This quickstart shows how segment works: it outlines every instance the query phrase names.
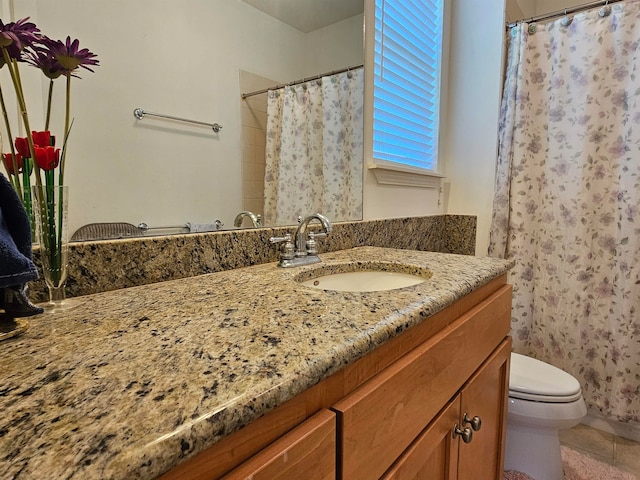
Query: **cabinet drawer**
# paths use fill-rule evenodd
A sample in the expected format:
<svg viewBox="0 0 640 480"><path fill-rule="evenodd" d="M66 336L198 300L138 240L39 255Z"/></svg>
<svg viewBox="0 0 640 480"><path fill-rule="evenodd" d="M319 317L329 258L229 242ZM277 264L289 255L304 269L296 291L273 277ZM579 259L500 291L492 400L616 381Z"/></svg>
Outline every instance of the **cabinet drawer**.
<svg viewBox="0 0 640 480"><path fill-rule="evenodd" d="M444 405L450 400L474 372L509 333L511 304L511 287L507 284L433 337L390 366L368 382L334 405L333 410L337 412L338 430L338 458L341 475L343 479L366 478L379 478L433 419Z"/></svg>
<svg viewBox="0 0 640 480"><path fill-rule="evenodd" d="M328 410L322 410L232 471L223 478L227 480L251 479L256 480L299 479L320 480L335 480L336 437L335 414Z"/></svg>

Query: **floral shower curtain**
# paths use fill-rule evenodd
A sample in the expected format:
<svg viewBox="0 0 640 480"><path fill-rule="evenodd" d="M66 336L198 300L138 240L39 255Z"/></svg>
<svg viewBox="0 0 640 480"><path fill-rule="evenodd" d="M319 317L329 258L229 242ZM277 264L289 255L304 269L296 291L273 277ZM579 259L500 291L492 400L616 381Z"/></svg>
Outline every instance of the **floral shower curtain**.
<svg viewBox="0 0 640 480"><path fill-rule="evenodd" d="M544 24L521 24L510 31L508 62L502 109L499 153L490 247L490 255L516 259L516 266L509 274L514 288L512 324L515 351L542 359L571 373L580 381L588 407L612 419L627 422L640 422L640 2L631 0L611 5L611 15L601 16L598 9L577 14L567 27L561 19Z"/></svg>
<svg viewBox="0 0 640 480"><path fill-rule="evenodd" d="M299 216L303 217L316 212L324 214L333 220L362 219L363 116L364 80L363 69L359 68L313 81L268 92L264 217L267 225L289 225L296 222Z"/></svg>

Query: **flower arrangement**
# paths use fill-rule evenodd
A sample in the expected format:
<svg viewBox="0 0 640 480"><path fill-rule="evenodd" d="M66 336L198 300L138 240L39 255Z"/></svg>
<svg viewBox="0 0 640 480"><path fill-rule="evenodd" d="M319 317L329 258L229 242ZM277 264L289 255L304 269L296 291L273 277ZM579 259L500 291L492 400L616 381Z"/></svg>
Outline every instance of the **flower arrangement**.
<svg viewBox="0 0 640 480"><path fill-rule="evenodd" d="M26 18L5 24L0 19L0 72L7 69L19 114L19 119L26 137L14 137L12 126L5 101L5 88L0 81L0 102L6 133L10 140L10 152L2 154L2 162L14 188L22 200L31 222L33 234L36 222L35 211L39 211L40 238L46 277L47 263L51 269L59 271L61 266L62 232L62 211L55 210L53 205L57 187L64 186L66 147L72 124L70 113L71 79L78 76L79 67L94 72L90 67L99 65L95 55L87 49L79 49L79 41L67 37L65 41L53 40L42 34L37 26ZM37 68L49 79L49 87L44 128L40 130L32 130L19 66L24 63ZM56 137L51 134L50 126L54 81L59 78L66 78L65 99L65 111L62 148L55 148ZM31 199L32 185L45 192L42 198ZM63 273L59 273L55 283L61 282ZM45 252L52 258L44 258ZM35 210L33 201L38 203Z"/></svg>
<svg viewBox="0 0 640 480"><path fill-rule="evenodd" d="M35 183L42 186L42 176L41 171L45 171L45 185L53 185L56 180L51 172L59 166L57 184L63 186L67 136L70 131L70 107L71 77L77 77L77 69L81 67L93 72L89 66L99 65L95 55L86 49L79 49L79 42L68 37L65 42L52 40L41 34L39 29L27 18L5 24L0 19L0 69L4 68L8 69L26 136L15 138L15 143L10 144L11 153L3 153L3 162L14 187L29 209L31 172L35 172ZM19 66L22 61L40 69L49 80L49 91L44 131L32 131L29 119ZM61 76L66 78L66 93L64 131L64 144L60 155L60 149L55 149L55 138L49 132L54 81ZM4 98L4 90L0 83L0 104L8 137L14 139Z"/></svg>

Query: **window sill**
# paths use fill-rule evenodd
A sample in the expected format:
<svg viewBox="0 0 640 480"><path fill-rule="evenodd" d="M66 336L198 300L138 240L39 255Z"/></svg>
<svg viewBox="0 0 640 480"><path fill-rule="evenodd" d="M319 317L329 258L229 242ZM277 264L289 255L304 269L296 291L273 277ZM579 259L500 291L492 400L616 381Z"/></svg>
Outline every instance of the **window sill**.
<svg viewBox="0 0 640 480"><path fill-rule="evenodd" d="M442 174L431 170L391 162L381 161L374 161L367 166L373 173L378 183L385 185L406 186L424 188L438 188L440 184L440 179L446 176Z"/></svg>

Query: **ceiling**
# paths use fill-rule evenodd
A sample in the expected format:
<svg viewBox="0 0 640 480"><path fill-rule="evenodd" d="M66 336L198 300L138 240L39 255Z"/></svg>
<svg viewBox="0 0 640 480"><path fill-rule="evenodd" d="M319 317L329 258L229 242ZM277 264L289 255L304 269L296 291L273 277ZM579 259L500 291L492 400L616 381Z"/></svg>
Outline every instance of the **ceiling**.
<svg viewBox="0 0 640 480"><path fill-rule="evenodd" d="M362 13L364 8L364 0L243 0L244 2L281 21L305 33L313 31Z"/></svg>

